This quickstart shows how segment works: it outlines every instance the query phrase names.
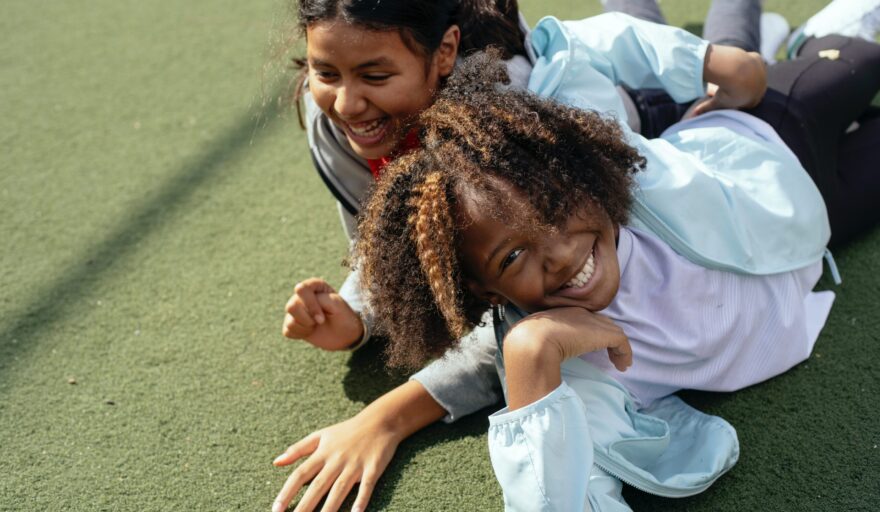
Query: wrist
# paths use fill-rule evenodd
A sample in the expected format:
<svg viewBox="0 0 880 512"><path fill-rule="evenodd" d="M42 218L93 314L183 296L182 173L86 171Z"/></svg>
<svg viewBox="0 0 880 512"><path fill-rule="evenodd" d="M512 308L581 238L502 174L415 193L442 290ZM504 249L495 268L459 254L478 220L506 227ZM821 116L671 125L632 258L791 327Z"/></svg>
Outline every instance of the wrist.
<svg viewBox="0 0 880 512"><path fill-rule="evenodd" d="M363 423L390 436L399 442L426 426L439 420L448 413L427 391L418 381L410 380L375 400L362 411L358 415Z"/></svg>
<svg viewBox="0 0 880 512"><path fill-rule="evenodd" d="M367 343L370 337L371 333L367 323L361 313L356 313L360 326L359 335L353 342L346 346L344 350L353 351L358 349Z"/></svg>

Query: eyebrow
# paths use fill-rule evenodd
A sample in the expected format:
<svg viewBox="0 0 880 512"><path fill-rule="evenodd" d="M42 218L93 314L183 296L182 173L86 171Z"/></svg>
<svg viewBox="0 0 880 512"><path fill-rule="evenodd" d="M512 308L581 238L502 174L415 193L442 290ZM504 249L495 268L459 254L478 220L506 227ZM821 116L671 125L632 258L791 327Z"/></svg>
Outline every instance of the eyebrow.
<svg viewBox="0 0 880 512"><path fill-rule="evenodd" d="M387 65L391 65L392 61L386 57L378 57L380 58L373 59L360 64L355 67L356 70L367 68L380 66ZM312 64L316 66L332 67L336 67L332 63L319 59L311 59Z"/></svg>

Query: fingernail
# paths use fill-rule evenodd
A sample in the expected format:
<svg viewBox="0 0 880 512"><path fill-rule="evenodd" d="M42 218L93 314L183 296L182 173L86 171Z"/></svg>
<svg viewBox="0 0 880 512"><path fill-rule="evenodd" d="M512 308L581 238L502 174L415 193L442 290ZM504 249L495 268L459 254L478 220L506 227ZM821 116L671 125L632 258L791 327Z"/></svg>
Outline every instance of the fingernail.
<svg viewBox="0 0 880 512"><path fill-rule="evenodd" d="M361 505L354 505L351 510L351 512L363 512L363 509Z"/></svg>
<svg viewBox="0 0 880 512"><path fill-rule="evenodd" d="M324 320L324 316L320 314L316 316L316 320L318 324L323 324Z"/></svg>
<svg viewBox="0 0 880 512"><path fill-rule="evenodd" d="M281 502L277 501L273 503L272 508L272 512L284 512L285 508Z"/></svg>
<svg viewBox="0 0 880 512"><path fill-rule="evenodd" d="M273 460L273 464L277 464L278 463L284 458L286 454L282 454L278 456Z"/></svg>

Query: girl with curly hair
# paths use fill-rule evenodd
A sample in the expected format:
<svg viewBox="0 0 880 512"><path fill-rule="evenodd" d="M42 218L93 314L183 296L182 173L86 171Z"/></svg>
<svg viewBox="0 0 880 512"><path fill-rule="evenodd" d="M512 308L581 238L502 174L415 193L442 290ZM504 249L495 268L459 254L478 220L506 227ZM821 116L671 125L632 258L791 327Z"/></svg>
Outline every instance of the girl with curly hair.
<svg viewBox="0 0 880 512"><path fill-rule="evenodd" d="M656 494L677 498L702 491L735 464L739 449L734 429L721 418L705 416L670 394L683 388L720 391L738 390L778 375L807 358L832 305L832 292L811 292L821 274L828 220L787 214L789 228L800 233L802 221L819 233L786 271L728 269L723 262L676 252L682 246L673 233L643 223L632 213L644 198L635 181L656 172L657 155L640 155L626 130L613 119L524 92L496 87L504 72L485 55L477 55L459 69L436 103L420 117L423 147L390 163L365 209L355 253L361 269L362 284L377 315L377 329L389 336L391 363L415 366L451 348L494 308L498 369L505 387L507 407L490 416L489 452L509 510L619 510L623 503L619 479ZM777 199L773 206L824 213L821 197L800 165L778 138L764 146L764 157L777 159L803 187ZM687 218L693 229L708 234L735 226L763 231L769 245L782 225L750 225L747 201L732 189L749 186L742 182L722 184L742 218L723 219L697 210ZM734 178L716 165L725 164L758 184L765 178L738 166L752 161L728 147L719 161L704 158L705 172L717 172L720 183ZM664 141L683 154L696 154L684 138ZM761 134L730 133L729 140L747 146ZM724 117L701 123L699 130L725 127ZM676 199L680 209L703 198L684 195ZM658 151L634 139L640 150Z"/></svg>
<svg viewBox="0 0 880 512"><path fill-rule="evenodd" d="M274 462L280 466L291 464L302 458L308 458L289 477L272 508L283 509L307 482L312 482L299 505L300 510L310 510L326 494L328 511L337 507L356 481L361 483L355 504L358 509L365 506L375 484L401 440L428 424L443 418L448 422L495 402L498 379L494 374L493 352L485 350L494 346L491 328L476 329L462 345L469 352L460 351L438 360L405 384L371 404L355 418L313 433L291 447ZM650 64L671 69L680 68L680 54L684 48L689 68L670 75L673 79L685 79L680 83L652 81L650 75L619 75L620 82L641 86L686 89L684 100L693 99L703 93L702 78L724 84L710 105L752 105L763 92L763 68L756 56L715 46L713 52L703 43L696 43L670 28L662 50L654 54L659 60ZM343 289L338 295L322 280L308 280L297 287L297 293L288 305L285 332L289 337L304 338L317 346L325 342L344 346L369 335L369 322L363 322L352 310L358 311L365 304L351 301ZM655 215L655 228L676 217L660 210L682 192L677 186L687 181L705 184L705 180L694 174L684 180L658 179L658 173L647 173L639 183L641 189L656 198L660 190L667 186L665 201L638 201L632 206L641 221ZM688 253L696 260L705 255L699 240L717 241L732 233L737 241L742 241L743 229L728 225L730 233L677 232L681 237L679 250ZM614 98L625 101L616 91L608 93L605 82L599 82L599 88L581 90L582 95L601 102L594 108L604 112L616 111L625 121L631 118ZM532 72L532 79L539 92L574 102L579 100L563 88L551 90L555 80L543 80ZM351 29L352 22L342 18L321 18L314 23L319 30L324 23L331 42L340 29ZM363 37L391 38L396 45L406 47L406 32L374 29L359 31ZM310 71L322 75L331 84L344 79L329 69L320 69L331 61L316 56ZM733 261L723 262L730 268L748 267L749 263L743 261L755 247L745 247ZM772 245L778 251L769 254L780 256L778 249L802 233L779 237ZM650 147L649 156L663 156L669 149L661 142ZM803 239L813 241L823 236L822 222ZM373 73L357 69L352 71L360 81L376 79ZM538 55L535 68L552 67L553 59ZM704 205L720 198L716 191L693 203ZM610 18L616 22L605 24L617 29L630 23L627 18ZM725 62L730 65L732 55L738 55L741 66L728 66L723 74L719 72ZM347 140L347 134L331 128L330 134L335 141ZM556 44L544 39L541 51L548 56ZM317 113L318 125L328 127L333 122ZM642 35L643 26L632 23L632 34ZM440 345L427 347L429 354L437 355L441 351ZM324 53L331 57L345 54L344 48ZM438 58L444 54L442 42L431 56ZM594 56L607 50L597 44L594 52L584 52ZM613 62L605 62L605 68L616 72ZM403 363L417 352L412 352L397 361ZM622 58L615 63L626 67L629 60ZM641 61L632 60L634 69L645 64ZM290 319L298 316L308 321L300 323ZM706 72L699 73L705 56ZM616 50L625 50L633 46L620 45ZM309 301L294 300L302 297L313 299ZM798 248L804 244L794 243L791 247ZM419 91L410 87L403 92ZM533 37L532 49L538 48ZM339 335L340 326L347 334ZM410 49L404 54L411 55L415 50ZM760 151L752 155L759 159Z"/></svg>

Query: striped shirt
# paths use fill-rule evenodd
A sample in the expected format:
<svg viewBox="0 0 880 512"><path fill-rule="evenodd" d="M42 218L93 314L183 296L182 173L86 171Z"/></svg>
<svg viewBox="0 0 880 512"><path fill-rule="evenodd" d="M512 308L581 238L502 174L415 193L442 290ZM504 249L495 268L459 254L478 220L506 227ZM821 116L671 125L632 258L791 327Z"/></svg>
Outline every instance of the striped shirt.
<svg viewBox="0 0 880 512"><path fill-rule="evenodd" d="M633 349L633 365L625 372L618 372L610 363L604 351L585 354L580 357L598 366L629 389L642 406L681 389L728 391L740 389L781 374L808 357L829 313L834 297L833 292L811 292L822 273L821 261L791 272L760 276L739 274L701 267L680 256L658 238L644 231L621 226L617 251L620 267L620 288L612 303L602 312L620 326L628 337Z"/></svg>

